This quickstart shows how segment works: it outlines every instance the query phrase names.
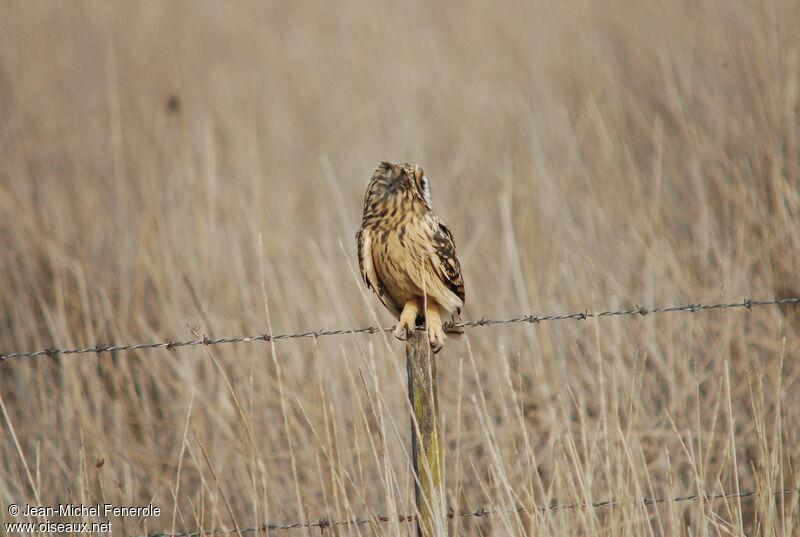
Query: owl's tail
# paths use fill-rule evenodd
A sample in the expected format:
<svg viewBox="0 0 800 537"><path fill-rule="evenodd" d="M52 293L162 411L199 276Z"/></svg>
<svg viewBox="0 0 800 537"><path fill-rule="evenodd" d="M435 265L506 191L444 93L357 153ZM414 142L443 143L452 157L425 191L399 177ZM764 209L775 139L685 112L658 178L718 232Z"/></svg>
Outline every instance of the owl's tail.
<svg viewBox="0 0 800 537"><path fill-rule="evenodd" d="M462 340L465 332L463 327L457 326L459 327L453 326L453 324L462 322L461 321L460 315L454 315L449 322L444 325L444 330L448 337L450 337L456 340Z"/></svg>

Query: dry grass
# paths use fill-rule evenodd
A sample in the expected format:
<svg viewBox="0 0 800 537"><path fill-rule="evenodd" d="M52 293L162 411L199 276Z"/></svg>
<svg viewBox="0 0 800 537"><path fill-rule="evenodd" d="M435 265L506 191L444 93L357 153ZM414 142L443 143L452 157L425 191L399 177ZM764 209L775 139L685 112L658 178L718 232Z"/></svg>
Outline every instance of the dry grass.
<svg viewBox="0 0 800 537"><path fill-rule="evenodd" d="M373 3L11 2L0 17L0 350L7 352L44 348L307 330L391 323L355 275L354 239L366 179L380 159L418 161L432 179L435 207L455 231L467 282L467 318L800 295L800 33L800 2L763 2L469 2L454 9L421 1L393 9ZM160 506L158 519L112 518L114 535L411 511L403 346L380 336L357 336L55 358L13 359L0 365L0 520L8 521L7 504L104 503ZM481 507L797 487L800 479L800 329L798 308L771 307L474 329L440 354L440 395L445 433L448 502L457 511ZM797 496L637 506L465 519L454 523L453 535L797 535L799 502ZM408 524L327 529L340 535L408 535Z"/></svg>

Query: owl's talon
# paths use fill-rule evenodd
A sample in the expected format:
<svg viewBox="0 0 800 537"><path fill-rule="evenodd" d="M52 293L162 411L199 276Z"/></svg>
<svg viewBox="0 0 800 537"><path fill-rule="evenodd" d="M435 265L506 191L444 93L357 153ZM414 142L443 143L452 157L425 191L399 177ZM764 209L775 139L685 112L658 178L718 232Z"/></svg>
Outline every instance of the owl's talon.
<svg viewBox="0 0 800 537"><path fill-rule="evenodd" d="M413 332L415 328L415 321L418 313L421 308L420 299L416 298L406 302L400 315L398 323L394 331L394 336L401 341L405 341Z"/></svg>
<svg viewBox="0 0 800 537"><path fill-rule="evenodd" d="M411 332L406 324L402 323L398 323L393 333L394 337L395 337L399 340L403 341L407 340L407 339Z"/></svg>
<svg viewBox="0 0 800 537"><path fill-rule="evenodd" d="M433 325L428 327L429 342L434 354L439 352L443 347L446 337L441 325Z"/></svg>

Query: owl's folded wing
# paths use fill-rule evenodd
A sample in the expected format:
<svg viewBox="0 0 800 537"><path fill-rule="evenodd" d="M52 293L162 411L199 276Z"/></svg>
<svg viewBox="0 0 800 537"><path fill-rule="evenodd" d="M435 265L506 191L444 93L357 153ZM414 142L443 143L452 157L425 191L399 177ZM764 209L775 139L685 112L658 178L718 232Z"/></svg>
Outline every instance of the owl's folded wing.
<svg viewBox="0 0 800 537"><path fill-rule="evenodd" d="M400 307L386 291L386 289L376 272L372 252L372 242L369 230L363 227L358 230L356 235L359 266L362 277L368 287L374 291L381 301L383 305L393 313L395 317L399 317L401 311Z"/></svg>
<svg viewBox="0 0 800 537"><path fill-rule="evenodd" d="M464 283L460 263L458 259L452 233L451 231L443 222L438 221L438 229L434 232L433 239L433 244L438 263L433 263L439 274L450 290L461 299L462 303L465 301L465 296Z"/></svg>

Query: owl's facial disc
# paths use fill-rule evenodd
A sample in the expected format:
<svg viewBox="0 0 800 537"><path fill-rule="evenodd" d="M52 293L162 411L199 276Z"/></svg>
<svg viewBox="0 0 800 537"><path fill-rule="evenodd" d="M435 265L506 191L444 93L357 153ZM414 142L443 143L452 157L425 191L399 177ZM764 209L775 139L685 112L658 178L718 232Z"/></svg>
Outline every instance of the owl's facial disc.
<svg viewBox="0 0 800 537"><path fill-rule="evenodd" d="M425 175L423 169L417 165L415 165L414 182L416 183L417 189L423 199L430 208L431 198L431 194L430 187L428 179Z"/></svg>

